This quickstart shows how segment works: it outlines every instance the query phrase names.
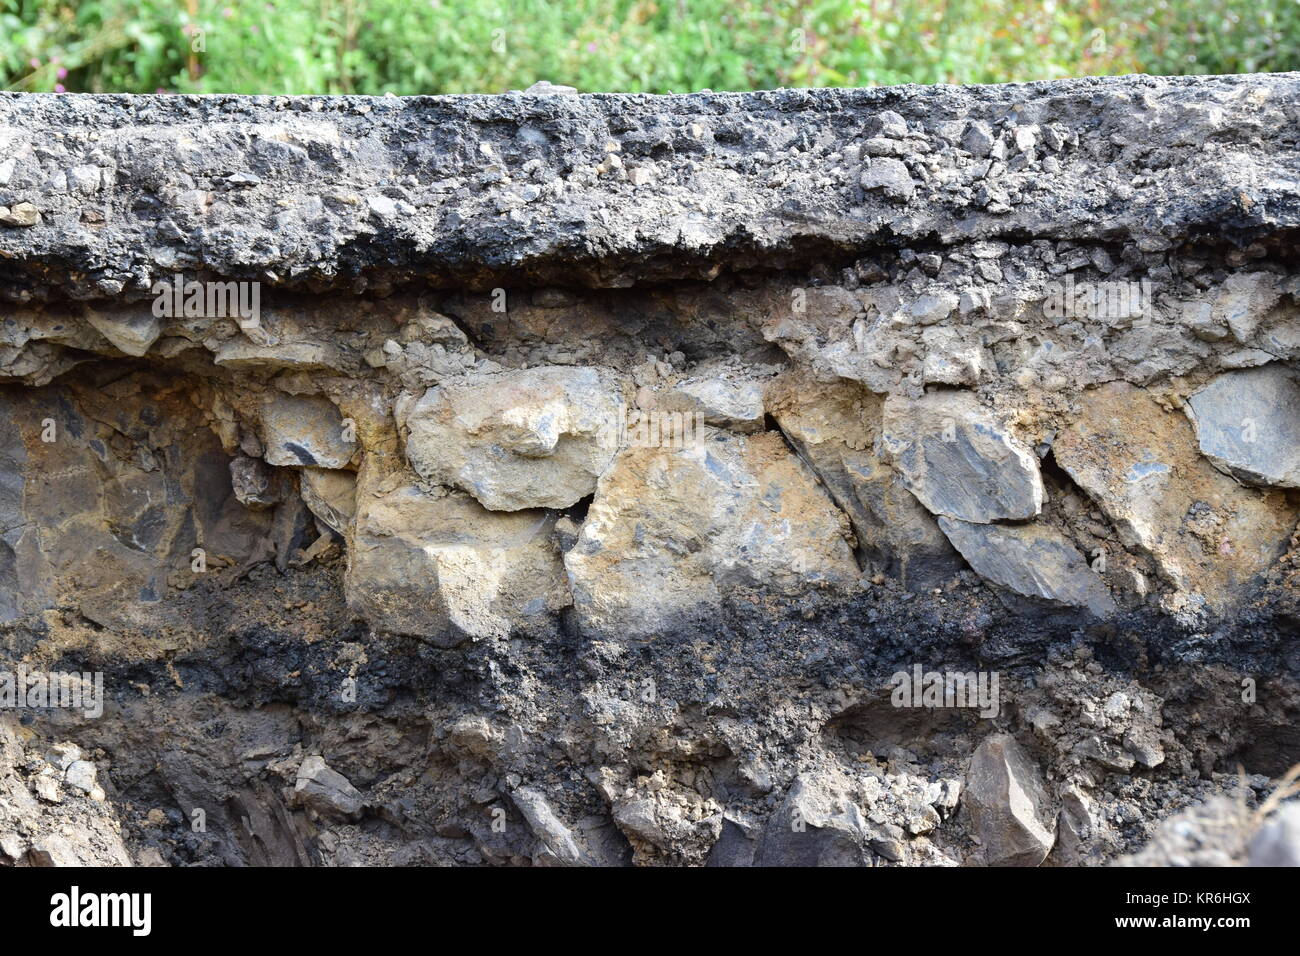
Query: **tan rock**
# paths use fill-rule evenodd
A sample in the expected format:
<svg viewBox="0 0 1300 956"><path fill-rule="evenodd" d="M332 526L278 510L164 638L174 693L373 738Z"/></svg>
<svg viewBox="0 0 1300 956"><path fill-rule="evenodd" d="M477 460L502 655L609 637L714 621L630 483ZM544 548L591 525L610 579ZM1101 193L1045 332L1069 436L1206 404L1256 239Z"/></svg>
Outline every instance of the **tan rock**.
<svg viewBox="0 0 1300 956"><path fill-rule="evenodd" d="M898 574L907 583L921 583L952 572L960 562L930 513L917 501L879 451L883 397L846 378L823 383L804 371L789 371L773 381L766 392L771 411L787 438L820 478L839 507L849 516L862 556L880 570Z"/></svg>
<svg viewBox="0 0 1300 956"><path fill-rule="evenodd" d="M602 478L578 540L564 558L582 628L613 637L646 638L701 618L716 609L726 588L745 584L784 593L852 582L860 575L851 550L849 525L804 464L790 454L777 432L748 437L709 431L701 444L678 449L626 448Z"/></svg>
<svg viewBox="0 0 1300 956"><path fill-rule="evenodd" d="M1213 608L1220 608L1245 595L1250 580L1269 567L1282 551L1297 521L1297 508L1282 492L1248 489L1214 468L1199 452L1193 428L1184 415L1164 410L1146 392L1120 382L1086 392L1080 402L1080 414L1054 439L1054 458L1113 521L1124 545L1150 554L1163 578L1183 592L1199 592Z"/></svg>
<svg viewBox="0 0 1300 956"><path fill-rule="evenodd" d="M503 636L526 618L558 610L569 602L560 558L550 539L555 515L540 511L491 513L467 495L442 489L425 490L405 469L386 474L369 458L358 476L355 517L345 583L348 604L378 629L426 638L442 646L453 646L466 640Z"/></svg>
<svg viewBox="0 0 1300 956"><path fill-rule="evenodd" d="M428 389L419 399L408 398L398 403L396 415L404 436L407 459L418 475L436 483L462 488L492 511L511 511L537 507L566 508L594 492L597 479L614 457L623 409L620 387L610 374L593 368L547 367L479 375Z"/></svg>

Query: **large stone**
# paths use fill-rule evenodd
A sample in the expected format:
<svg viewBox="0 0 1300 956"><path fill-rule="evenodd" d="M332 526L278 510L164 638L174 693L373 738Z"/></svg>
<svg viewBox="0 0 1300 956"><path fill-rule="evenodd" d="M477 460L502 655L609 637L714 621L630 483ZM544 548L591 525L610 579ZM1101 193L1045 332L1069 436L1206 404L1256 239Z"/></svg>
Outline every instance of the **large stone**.
<svg viewBox="0 0 1300 956"><path fill-rule="evenodd" d="M1212 318L1227 324L1235 339L1243 344L1251 341L1264 318L1277 303L1281 296L1281 289L1277 276L1267 272L1233 273L1215 292L1212 299Z"/></svg>
<svg viewBox="0 0 1300 956"><path fill-rule="evenodd" d="M133 308L109 311L99 311L87 308L85 314L86 321L97 330L114 346L125 354L138 357L145 355L162 333L162 323L145 305Z"/></svg>
<svg viewBox="0 0 1300 956"><path fill-rule="evenodd" d="M418 474L431 481L464 489L491 511L511 511L537 507L566 508L594 492L597 479L615 456L623 407L619 387L608 374L593 368L547 367L481 375L428 389L419 399L400 402L396 413L404 434L407 459Z"/></svg>
<svg viewBox="0 0 1300 956"><path fill-rule="evenodd" d="M1225 373L1191 396L1188 403L1189 414L1195 426L1200 450L1221 470L1251 484L1300 488L1300 387L1293 372L1279 362L1264 366Z"/></svg>
<svg viewBox="0 0 1300 956"><path fill-rule="evenodd" d="M891 199L900 200L910 200L916 189L916 183L912 178L906 165L897 158L873 158L860 174L859 181L864 190L880 190Z"/></svg>
<svg viewBox="0 0 1300 956"><path fill-rule="evenodd" d="M804 372L794 371L783 374L768 387L767 402L784 435L820 478L838 506L849 516L863 560L879 570L898 575L908 586L928 586L951 574L961 563L931 514L919 503L881 453L879 446L883 398L844 378L825 383Z"/></svg>
<svg viewBox="0 0 1300 956"><path fill-rule="evenodd" d="M191 576L195 549L200 549L206 571L251 558L270 529L269 515L250 511L238 500L231 481L230 460L189 401L156 389L147 377L126 376L105 387L76 391L53 387L0 394L0 621L61 605L78 608L84 616L104 627L146 626L170 620L175 611L165 602L172 574Z"/></svg>
<svg viewBox="0 0 1300 956"><path fill-rule="evenodd" d="M467 495L442 489L425 490L404 470L386 475L368 458L357 480L356 511L345 583L348 604L380 630L422 637L442 646L453 646L465 640L502 636L526 619L555 611L569 602L561 564L551 539L555 516L541 511L491 513Z"/></svg>
<svg viewBox="0 0 1300 956"><path fill-rule="evenodd" d="M556 866L573 866L590 865L593 860L579 843L573 831L559 818L542 792L534 787L520 787L510 793L512 801L540 843L534 859L538 864Z"/></svg>
<svg viewBox="0 0 1300 956"><path fill-rule="evenodd" d="M330 768L321 756L313 755L304 759L298 771L293 792L293 800L296 805L311 809L325 816L348 818L359 816L365 805L364 797L345 776Z"/></svg>
<svg viewBox="0 0 1300 956"><path fill-rule="evenodd" d="M765 425L764 379L772 374L772 366L747 367L730 364L697 369L689 378L679 382L664 396L659 398L657 407L672 411L680 410L698 416L703 423L743 433L761 431Z"/></svg>
<svg viewBox="0 0 1300 956"><path fill-rule="evenodd" d="M273 506L282 500L284 491L282 473L268 466L263 460L240 455L230 462L232 486L237 499L252 510L263 510Z"/></svg>
<svg viewBox="0 0 1300 956"><path fill-rule="evenodd" d="M346 534L356 512L356 475L350 471L316 468L304 468L299 471L302 500L315 516L331 528L341 534Z"/></svg>
<svg viewBox="0 0 1300 956"><path fill-rule="evenodd" d="M984 862L990 866L1037 866L1045 859L1054 841L1051 812L1040 770L1012 735L996 734L985 739L973 754L969 765L962 801L981 843Z"/></svg>
<svg viewBox="0 0 1300 956"><path fill-rule="evenodd" d="M1038 522L1018 525L976 524L940 517L938 523L951 542L981 578L1023 595L1070 607L1084 607L1098 617L1106 617L1115 611L1115 603L1104 583L1073 544L1060 533Z"/></svg>
<svg viewBox="0 0 1300 956"><path fill-rule="evenodd" d="M1033 518L1040 512L1045 495L1036 456L968 392L933 392L914 400L891 395L884 405L882 441L908 488L932 513L975 523Z"/></svg>
<svg viewBox="0 0 1300 956"><path fill-rule="evenodd" d="M271 395L261 405L262 442L265 448L264 458L270 464L284 466L310 466L328 468L342 468L348 465L356 449L356 442L349 436L342 417L336 406L327 399L307 396Z"/></svg>
<svg viewBox="0 0 1300 956"><path fill-rule="evenodd" d="M1114 523L1124 546L1150 554L1163 578L1183 592L1199 592L1212 607L1222 608L1246 596L1251 579L1268 568L1283 550L1296 523L1297 511L1280 491L1263 491L1244 487L1213 467L1200 455L1192 427L1184 415L1165 410L1145 392L1118 382L1085 393L1077 417L1057 435L1052 448L1056 460Z"/></svg>
<svg viewBox="0 0 1300 956"><path fill-rule="evenodd" d="M580 622L585 630L618 638L646 638L706 617L720 606L722 593L733 585L746 585L785 593L846 583L858 578L848 524L804 465L788 451L777 432L745 437L710 431L702 443L678 449L634 448L624 450L600 482L577 543L564 557Z"/></svg>
<svg viewBox="0 0 1300 956"><path fill-rule="evenodd" d="M858 867L868 865L866 846L871 837L872 829L855 803L837 788L811 775L803 774L794 780L781 803L768 819L756 846L752 865L763 867Z"/></svg>

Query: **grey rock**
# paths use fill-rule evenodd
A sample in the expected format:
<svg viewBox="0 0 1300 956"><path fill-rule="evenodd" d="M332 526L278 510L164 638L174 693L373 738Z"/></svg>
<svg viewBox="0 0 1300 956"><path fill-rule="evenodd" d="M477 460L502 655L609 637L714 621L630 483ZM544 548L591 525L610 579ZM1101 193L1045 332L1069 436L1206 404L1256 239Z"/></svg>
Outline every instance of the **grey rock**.
<svg viewBox="0 0 1300 956"><path fill-rule="evenodd" d="M273 506L282 500L283 492L276 472L261 460L242 456L231 459L230 468L232 485L236 498L246 506L255 510L262 510Z"/></svg>
<svg viewBox="0 0 1300 956"><path fill-rule="evenodd" d="M85 319L117 348L128 355L139 357L144 356L162 333L162 321L145 308L101 312L87 308Z"/></svg>
<svg viewBox="0 0 1300 956"><path fill-rule="evenodd" d="M1300 488L1300 387L1293 372L1281 363L1271 363L1261 367L1227 372L1191 396L1187 406L1196 431L1200 450L1220 470L1250 484Z"/></svg>
<svg viewBox="0 0 1300 956"><path fill-rule="evenodd" d="M763 867L858 867L870 865L864 845L868 838L868 826L857 807L824 783L807 775L799 775L791 785L778 809L769 817L754 856L753 865Z"/></svg>
<svg viewBox="0 0 1300 956"><path fill-rule="evenodd" d="M991 866L1037 866L1044 860L1053 845L1054 837L1048 800L1040 769L1011 735L995 734L985 739L975 751L969 765L962 802L981 841L984 862Z"/></svg>
<svg viewBox="0 0 1300 956"><path fill-rule="evenodd" d="M541 791L531 787L521 787L511 792L511 799L540 843L537 862L563 866L590 865L590 858L579 844L573 832L556 814L546 797Z"/></svg>
<svg viewBox="0 0 1300 956"><path fill-rule="evenodd" d="M329 468L343 468L349 463L356 450L356 444L346 436L342 416L332 402L321 398L283 395L270 397L263 403L261 411L261 439L265 449L264 459L268 464L284 466L311 466Z"/></svg>
<svg viewBox="0 0 1300 956"><path fill-rule="evenodd" d="M727 814L722 819L720 835L710 851L705 863L706 867L748 867L753 864L761 832L752 821L743 816Z"/></svg>
<svg viewBox="0 0 1300 956"><path fill-rule="evenodd" d="M64 781L67 785L84 793L89 794L97 789L97 770L94 764L85 760L78 760L69 765L64 774Z"/></svg>
<svg viewBox="0 0 1300 956"><path fill-rule="evenodd" d="M1018 525L975 524L939 516L938 523L956 549L968 561L975 572L988 581L1029 597L1040 598L1059 605L1085 608L1098 617L1107 617L1116 610L1116 605L1104 583L1073 544L1058 532L1037 522Z"/></svg>
<svg viewBox="0 0 1300 956"><path fill-rule="evenodd" d="M988 156L995 142L994 136L988 122L977 120L969 123L962 139L962 147L976 157L983 157Z"/></svg>
<svg viewBox="0 0 1300 956"><path fill-rule="evenodd" d="M883 401L856 382L841 379L829 382L819 381L805 372L792 370L781 375L769 385L767 402L786 439L811 468L852 523L862 564L900 578L908 588L934 587L960 568L960 560L932 516L916 499L878 449Z"/></svg>
<svg viewBox="0 0 1300 956"><path fill-rule="evenodd" d="M860 175L860 184L864 190L879 190L891 199L905 201L911 198L916 190L916 184L907 167L901 160L885 157L873 158Z"/></svg>
<svg viewBox="0 0 1300 956"><path fill-rule="evenodd" d="M320 755L305 757L298 771L293 791L294 802L299 806L311 809L325 816L352 818L359 816L365 805L364 797L350 782L346 777L330 768Z"/></svg>
<svg viewBox="0 0 1300 956"><path fill-rule="evenodd" d="M913 400L893 395L885 402L882 441L909 490L934 514L976 523L1033 518L1042 508L1044 493L1038 461L1031 450L1018 440L967 392L935 392Z"/></svg>

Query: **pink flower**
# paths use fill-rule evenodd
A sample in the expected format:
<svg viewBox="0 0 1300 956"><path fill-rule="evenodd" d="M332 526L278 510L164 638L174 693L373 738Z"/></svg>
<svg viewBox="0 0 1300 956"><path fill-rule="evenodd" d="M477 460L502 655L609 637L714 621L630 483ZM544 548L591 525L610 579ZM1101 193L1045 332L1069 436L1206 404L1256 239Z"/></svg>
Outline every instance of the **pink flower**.
<svg viewBox="0 0 1300 956"><path fill-rule="evenodd" d="M36 69L40 68L41 64L39 59L33 57L29 60L29 64L32 69Z"/></svg>
<svg viewBox="0 0 1300 956"><path fill-rule="evenodd" d="M57 71L57 76L59 80L66 79L68 73L68 69L61 67Z"/></svg>
<svg viewBox="0 0 1300 956"><path fill-rule="evenodd" d="M587 52L591 53L595 53L598 48L596 42L590 41L586 46Z"/></svg>
<svg viewBox="0 0 1300 956"><path fill-rule="evenodd" d="M54 89L55 93L65 93L66 89L62 83L56 83Z"/></svg>

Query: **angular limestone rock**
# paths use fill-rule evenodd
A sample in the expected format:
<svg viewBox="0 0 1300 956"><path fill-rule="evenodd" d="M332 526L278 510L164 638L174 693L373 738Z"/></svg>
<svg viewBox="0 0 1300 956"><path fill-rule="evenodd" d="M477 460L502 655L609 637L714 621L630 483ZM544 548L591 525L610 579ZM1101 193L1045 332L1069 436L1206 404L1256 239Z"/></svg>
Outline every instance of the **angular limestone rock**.
<svg viewBox="0 0 1300 956"><path fill-rule="evenodd" d="M881 454L879 447L883 399L852 380L819 381L804 371L785 372L769 386L767 400L783 433L821 480L838 506L850 517L862 556L881 570L897 574L909 585L926 586L955 571L961 563L929 512L916 499Z"/></svg>
<svg viewBox="0 0 1300 956"><path fill-rule="evenodd" d="M340 534L346 534L356 510L356 475L350 471L318 468L304 468L299 471L301 494L304 502L316 517Z"/></svg>
<svg viewBox="0 0 1300 956"><path fill-rule="evenodd" d="M690 377L676 384L666 395L659 397L656 407L672 411L679 410L698 415L703 423L743 433L750 433L763 430L765 417L764 390L765 380L776 370L770 366L750 368L719 364L715 367L695 370Z"/></svg>
<svg viewBox="0 0 1300 956"><path fill-rule="evenodd" d="M949 539L978 575L991 582L1026 596L1043 599L1061 605L1086 608L1097 617L1108 617L1115 609L1114 601L1102 580L1089 566L1086 559L1071 542L1058 532L1037 522L1020 525L974 524L940 516L938 523Z"/></svg>
<svg viewBox="0 0 1300 956"><path fill-rule="evenodd" d="M623 408L619 386L609 375L593 368L547 367L479 375L428 389L418 400L399 402L397 417L404 434L407 459L421 477L467 491L489 510L512 511L536 507L565 508L594 492L597 480L616 453Z"/></svg>
<svg viewBox="0 0 1300 956"><path fill-rule="evenodd" d="M162 322L150 312L147 306L142 305L137 307L110 311L99 311L87 308L85 312L86 321L104 336L115 347L126 354L137 357L144 356L162 333Z"/></svg>
<svg viewBox="0 0 1300 956"><path fill-rule="evenodd" d="M1114 523L1125 546L1149 553L1163 577L1181 591L1198 592L1217 610L1247 596L1250 581L1269 566L1283 550L1296 523L1297 510L1281 491L1262 491L1242 486L1213 467L1199 452L1193 430L1185 416L1166 411L1145 392L1119 382L1084 393L1078 416L1057 435L1052 448L1056 460Z"/></svg>
<svg viewBox="0 0 1300 956"><path fill-rule="evenodd" d="M991 866L1037 866L1045 859L1054 842L1051 811L1040 770L1012 735L996 734L985 739L973 754L969 765L962 801L980 839L985 864Z"/></svg>
<svg viewBox="0 0 1300 956"><path fill-rule="evenodd" d="M467 495L442 489L425 490L404 470L383 476L375 463L367 461L358 477L356 507L345 586L348 604L380 630L426 638L441 646L453 646L469 639L503 636L527 617L553 612L568 603L562 567L550 538L555 516L538 510L504 514L489 512Z"/></svg>
<svg viewBox="0 0 1300 956"><path fill-rule="evenodd" d="M831 783L803 773L794 780L777 810L769 817L756 846L752 865L768 867L856 867L869 865L865 848L872 830L855 803Z"/></svg>
<svg viewBox="0 0 1300 956"><path fill-rule="evenodd" d="M591 865L591 858L580 845L573 832L557 815L542 792L532 787L521 787L511 793L511 799L539 841L535 862L542 865L568 866Z"/></svg>
<svg viewBox="0 0 1300 956"><path fill-rule="evenodd" d="M1033 518L1041 509L1045 494L1036 457L969 392L933 392L914 400L892 395L884 404L882 441L908 488L932 513L975 523Z"/></svg>
<svg viewBox="0 0 1300 956"><path fill-rule="evenodd" d="M323 815L347 818L358 816L364 807L364 798L345 776L330 768L321 756L313 755L304 759L298 771L292 796L296 805L311 809Z"/></svg>
<svg viewBox="0 0 1300 956"><path fill-rule="evenodd" d="M564 557L583 630L616 638L646 638L716 609L729 585L751 585L784 592L850 582L858 578L848 524L801 462L789 453L779 434L768 432L750 438L709 431L704 442L681 449L626 448L602 478L576 544Z"/></svg>
<svg viewBox="0 0 1300 956"><path fill-rule="evenodd" d="M342 468L348 465L356 449L356 442L349 438L341 415L334 403L322 398L275 394L263 401L261 411L262 441L265 448L264 458L269 464L285 466L310 466L328 468Z"/></svg>
<svg viewBox="0 0 1300 956"><path fill-rule="evenodd" d="M1200 450L1221 470L1245 482L1257 485L1300 488L1300 387L1293 372L1280 363L1272 363L1264 366L1225 373L1191 396L1188 402L1189 414L1195 426Z"/></svg>
<svg viewBox="0 0 1300 956"><path fill-rule="evenodd" d="M250 511L238 500L232 484L229 458L188 401L152 390L146 377L127 376L105 387L78 392L60 388L32 389L0 395L0 621L65 604L104 627L141 626L176 614L165 600L172 574L191 576L195 549L200 549L207 571L251 558L269 529L269 515ZM136 443L134 447L121 437L130 434Z"/></svg>

